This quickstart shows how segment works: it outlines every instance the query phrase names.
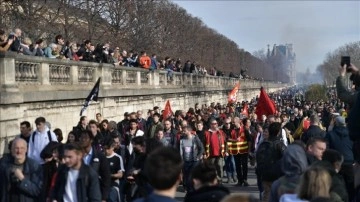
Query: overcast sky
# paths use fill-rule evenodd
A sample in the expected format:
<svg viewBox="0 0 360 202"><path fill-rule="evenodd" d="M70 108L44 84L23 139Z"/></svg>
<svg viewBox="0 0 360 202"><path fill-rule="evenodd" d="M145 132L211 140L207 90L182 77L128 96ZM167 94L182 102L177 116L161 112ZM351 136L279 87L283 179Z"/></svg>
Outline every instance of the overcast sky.
<svg viewBox="0 0 360 202"><path fill-rule="evenodd" d="M207 26L212 28L236 42L240 48L243 48L250 53L262 49L267 49L267 45L291 43L297 56L297 68L301 71L305 71L308 66L313 72L318 65L322 63L327 53L347 43L360 40L360 1L239 1L206 1L174 0L172 1L185 9L192 15L200 18Z"/></svg>

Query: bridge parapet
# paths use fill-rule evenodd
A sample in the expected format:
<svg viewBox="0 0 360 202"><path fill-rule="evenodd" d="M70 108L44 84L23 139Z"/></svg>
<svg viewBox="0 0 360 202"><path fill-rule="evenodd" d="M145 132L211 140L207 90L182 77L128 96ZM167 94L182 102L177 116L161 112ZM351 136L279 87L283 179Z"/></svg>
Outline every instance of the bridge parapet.
<svg viewBox="0 0 360 202"><path fill-rule="evenodd" d="M167 89L169 93L172 89L177 89L175 93L182 90L201 91L228 90L232 88L236 82L240 81L241 89L251 89L263 87L267 89L271 89L284 87L284 84L273 82L267 82L255 80L241 80L234 78L192 74L174 72L172 81L167 78L167 71L159 70L149 73L149 71L141 68L118 66L108 64L73 61L21 55L10 52L0 53L0 104L7 104L38 101L63 99L51 93L47 97L41 96L37 98L31 93L40 95L41 92L54 92L58 91L65 92L69 92L65 99L75 99L84 98L99 77L101 77L101 86L100 97L106 97L109 90L132 89L135 94L137 89ZM24 96L26 93L29 97ZM124 95L130 95L129 93Z"/></svg>

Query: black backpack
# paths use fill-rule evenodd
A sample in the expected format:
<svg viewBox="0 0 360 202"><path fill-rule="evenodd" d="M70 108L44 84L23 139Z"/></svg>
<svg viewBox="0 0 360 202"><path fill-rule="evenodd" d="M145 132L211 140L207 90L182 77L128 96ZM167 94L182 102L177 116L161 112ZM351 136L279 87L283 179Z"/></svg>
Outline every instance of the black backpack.
<svg viewBox="0 0 360 202"><path fill-rule="evenodd" d="M280 163L281 155L279 155L279 151L277 151L276 146L276 144L281 142L278 140L274 141L276 142L270 141L265 141L260 144L258 150L257 148L256 157L256 161L257 165L256 169L256 173L260 176L262 180L269 181L271 182L277 179L282 175Z"/></svg>
<svg viewBox="0 0 360 202"><path fill-rule="evenodd" d="M47 130L47 133L49 141L50 143L52 140L50 129L48 132ZM34 131L32 135L32 142L34 143L36 131Z"/></svg>

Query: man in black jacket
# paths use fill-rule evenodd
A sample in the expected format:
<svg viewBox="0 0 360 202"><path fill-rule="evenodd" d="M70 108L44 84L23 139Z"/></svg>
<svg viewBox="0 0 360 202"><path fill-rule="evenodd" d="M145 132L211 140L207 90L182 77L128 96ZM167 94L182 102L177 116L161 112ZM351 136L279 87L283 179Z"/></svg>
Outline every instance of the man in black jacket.
<svg viewBox="0 0 360 202"><path fill-rule="evenodd" d="M64 149L65 151L64 157L65 161L65 165L63 165L59 168L54 189L53 190L51 198L51 201L55 201L59 202L64 201L75 201L82 202L90 201L95 202L101 202L101 195L98 177L97 173L82 161L83 150L80 145L76 144L67 144Z"/></svg>
<svg viewBox="0 0 360 202"><path fill-rule="evenodd" d="M325 138L326 132L319 127L320 122L319 117L315 114L314 114L310 116L310 126L306 132L302 135L301 139L306 145L308 141L308 140L312 138L318 137L323 138Z"/></svg>
<svg viewBox="0 0 360 202"><path fill-rule="evenodd" d="M80 140L80 144L83 149L84 149L85 153L85 154L83 158L85 164L88 165L94 169L98 174L100 178L100 186L102 197L102 201L106 201L108 197L110 189L111 182L110 169L109 164L104 154L99 152L93 147L92 146L93 141L95 137L94 137L92 132L88 130L81 132Z"/></svg>
<svg viewBox="0 0 360 202"><path fill-rule="evenodd" d="M43 174L41 165L34 160L26 156L27 149L27 145L26 141L20 138L16 138L12 143L11 148L11 155L6 155L1 159L0 168L0 201L19 201L32 202L39 201L37 197L38 197L41 191L42 183L42 178Z"/></svg>

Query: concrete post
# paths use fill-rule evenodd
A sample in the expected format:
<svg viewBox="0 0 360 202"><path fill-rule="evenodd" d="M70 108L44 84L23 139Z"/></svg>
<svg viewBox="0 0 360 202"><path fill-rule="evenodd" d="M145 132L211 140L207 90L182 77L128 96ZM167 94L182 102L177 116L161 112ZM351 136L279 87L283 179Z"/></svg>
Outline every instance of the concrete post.
<svg viewBox="0 0 360 202"><path fill-rule="evenodd" d="M159 72L155 71L151 74L149 74L153 76L153 78L151 79L153 83L149 85L159 86L160 85L159 78Z"/></svg>
<svg viewBox="0 0 360 202"><path fill-rule="evenodd" d="M126 80L127 74L127 70L123 69L121 72L121 81L123 85L126 85L127 84Z"/></svg>
<svg viewBox="0 0 360 202"><path fill-rule="evenodd" d="M78 66L74 65L73 64L70 68L70 80L71 84L75 84L75 85L79 83L78 77L79 75L78 70Z"/></svg>
<svg viewBox="0 0 360 202"><path fill-rule="evenodd" d="M141 85L141 72L140 71L136 71L136 73L135 84L139 86Z"/></svg>
<svg viewBox="0 0 360 202"><path fill-rule="evenodd" d="M101 79L101 84L103 85L110 86L112 81L112 72L114 68L115 67L106 66L102 66L101 64L101 70L100 68L101 72L100 71Z"/></svg>
<svg viewBox="0 0 360 202"><path fill-rule="evenodd" d="M50 73L49 64L47 63L40 63L39 71L40 83L43 85L50 85Z"/></svg>
<svg viewBox="0 0 360 202"><path fill-rule="evenodd" d="M16 84L16 76L15 63L15 59L13 58L1 58L0 61L0 81L1 87L8 87L15 86Z"/></svg>

